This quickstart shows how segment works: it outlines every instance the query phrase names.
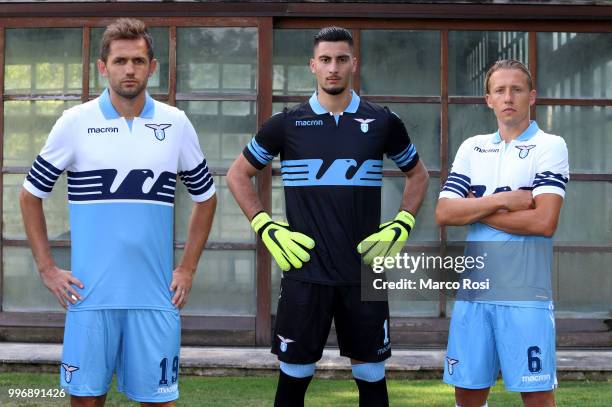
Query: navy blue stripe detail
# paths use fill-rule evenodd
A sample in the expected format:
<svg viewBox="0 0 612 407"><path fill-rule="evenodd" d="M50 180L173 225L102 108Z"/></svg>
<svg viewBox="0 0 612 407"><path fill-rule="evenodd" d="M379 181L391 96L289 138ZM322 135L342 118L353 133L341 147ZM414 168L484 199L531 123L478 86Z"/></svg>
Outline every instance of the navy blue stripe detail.
<svg viewBox="0 0 612 407"><path fill-rule="evenodd" d="M57 168L50 163L45 160L39 155L38 155L35 160L49 171L52 172L58 176L61 175L61 174L63 170L61 170Z"/></svg>
<svg viewBox="0 0 612 407"><path fill-rule="evenodd" d="M566 188L564 184L556 181L544 181L540 182L534 183L534 190L542 186L555 186L565 190Z"/></svg>
<svg viewBox="0 0 612 407"><path fill-rule="evenodd" d="M211 177L210 173L208 173L206 177L202 178L201 180L196 183L193 183L185 184L188 190L197 190L201 188L203 186L209 181Z"/></svg>
<svg viewBox="0 0 612 407"><path fill-rule="evenodd" d="M78 187L76 188L69 185L68 188L68 193L73 193L98 192L102 192L100 186L94 187Z"/></svg>
<svg viewBox="0 0 612 407"><path fill-rule="evenodd" d="M443 191L447 191L452 192L464 197L468 195L462 192L457 190L451 186L449 186L445 185L442 190Z"/></svg>
<svg viewBox="0 0 612 407"><path fill-rule="evenodd" d="M187 188L190 194L193 195L200 195L205 193L206 192L212 187L213 183L213 179L211 177L208 181L202 188L198 189L193 189Z"/></svg>
<svg viewBox="0 0 612 407"><path fill-rule="evenodd" d="M99 184L103 182L102 177L97 178L85 179L70 179L71 177L67 179L68 183L68 186L89 185L90 184Z"/></svg>
<svg viewBox="0 0 612 407"><path fill-rule="evenodd" d="M32 168L36 170L39 173L43 175L47 178L48 178L50 182L54 183L59 177L60 176L55 174L49 171L39 163L36 161L33 162Z"/></svg>
<svg viewBox="0 0 612 407"><path fill-rule="evenodd" d="M28 181L38 189L44 192L51 192L52 190L53 189L43 185L31 176L28 174L26 178Z"/></svg>
<svg viewBox="0 0 612 407"><path fill-rule="evenodd" d="M447 178L447 182L450 181L463 186L464 188L468 189L470 188L470 184L463 179L459 177L452 175L451 175Z"/></svg>
<svg viewBox="0 0 612 407"><path fill-rule="evenodd" d="M29 175L40 183L48 187L53 187L55 183L55 180L51 181L44 177L33 168L32 167L28 173L28 175Z"/></svg>
<svg viewBox="0 0 612 407"><path fill-rule="evenodd" d="M461 184L458 183L453 181L454 180L448 180L445 182L445 186L451 186L456 189L460 191L462 191L462 193L467 194L469 191L469 187L466 188L466 187Z"/></svg>
<svg viewBox="0 0 612 407"><path fill-rule="evenodd" d="M211 176L211 175L208 171L204 171L201 175L196 178L192 178L180 177L181 181L186 185L190 185L197 184L201 182Z"/></svg>
<svg viewBox="0 0 612 407"><path fill-rule="evenodd" d="M186 185L191 184L196 184L207 178L211 174L207 171L203 171L201 175L196 178L194 178L180 177L181 181Z"/></svg>
<svg viewBox="0 0 612 407"><path fill-rule="evenodd" d="M178 172L178 175L183 177L187 176L187 177L196 175L199 171L207 165L206 160L207 159L203 159L203 161L197 166L194 169L190 170L182 171Z"/></svg>
<svg viewBox="0 0 612 407"><path fill-rule="evenodd" d="M553 178L566 183L570 180L568 178L559 173L553 173L549 171L544 172L536 174L535 178L536 180L541 179Z"/></svg>
<svg viewBox="0 0 612 407"><path fill-rule="evenodd" d="M452 171L449 175L449 177L454 176L458 177L458 178L462 179L468 183L469 185L471 182L471 181L470 177L464 175L459 173L453 172Z"/></svg>

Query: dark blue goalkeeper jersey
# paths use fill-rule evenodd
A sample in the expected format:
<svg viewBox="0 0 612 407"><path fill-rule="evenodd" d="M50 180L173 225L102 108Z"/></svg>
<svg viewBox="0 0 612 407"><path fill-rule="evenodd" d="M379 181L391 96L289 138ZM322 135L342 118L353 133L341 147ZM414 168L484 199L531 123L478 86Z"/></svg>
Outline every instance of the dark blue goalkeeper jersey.
<svg viewBox="0 0 612 407"><path fill-rule="evenodd" d="M254 167L262 169L280 153L282 178L284 186L287 219L292 228L313 238L316 244L311 253L311 260L300 269L292 269L284 273L283 277L331 285L351 285L360 283L360 256L356 249L359 242L377 230L380 223L383 154L387 154L403 172L409 171L417 164L419 157L400 118L388 109L361 99L354 91L350 104L342 114L335 116L325 110L318 101L316 93L306 102L272 116L244 149L243 154Z"/></svg>

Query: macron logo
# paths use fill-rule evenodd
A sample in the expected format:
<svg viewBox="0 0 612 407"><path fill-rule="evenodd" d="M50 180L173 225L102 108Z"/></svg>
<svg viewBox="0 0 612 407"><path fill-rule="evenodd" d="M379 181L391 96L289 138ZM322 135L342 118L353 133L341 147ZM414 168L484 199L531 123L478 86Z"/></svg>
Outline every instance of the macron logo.
<svg viewBox="0 0 612 407"><path fill-rule="evenodd" d="M87 134L98 133L118 133L119 131L118 127L103 127L101 128L88 128L87 132L89 133Z"/></svg>
<svg viewBox="0 0 612 407"><path fill-rule="evenodd" d="M317 120L296 120L295 122L295 126L297 127L316 126L322 126L324 125L323 120L319 119Z"/></svg>

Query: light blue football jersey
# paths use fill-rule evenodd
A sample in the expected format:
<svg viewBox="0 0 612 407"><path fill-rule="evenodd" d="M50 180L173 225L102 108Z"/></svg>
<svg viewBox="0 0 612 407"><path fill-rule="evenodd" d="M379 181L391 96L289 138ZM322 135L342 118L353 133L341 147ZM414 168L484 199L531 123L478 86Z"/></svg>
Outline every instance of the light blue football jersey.
<svg viewBox="0 0 612 407"><path fill-rule="evenodd" d="M170 286L173 267L173 212L177 175L181 178L193 200L200 203L215 195L215 187L195 131L185 114L177 108L155 101L148 94L142 113L130 122L118 115L111 102L106 89L99 98L67 110L55 124L40 154L36 158L24 182L24 188L41 199L48 196L61 173L67 171L68 194L72 247L72 273L85 285L83 290L77 289L84 300L69 307L72 311L98 309L149 309L172 310Z"/></svg>
<svg viewBox="0 0 612 407"><path fill-rule="evenodd" d="M560 137L543 132L534 120L520 136L508 143L503 141L498 132L471 137L464 141L457 152L451 171L438 197L451 199L466 198L470 192L478 197L490 195L499 192L523 189L531 190L534 197L548 192L565 198L566 185L569 180L568 152L565 141ZM480 222L469 225L467 240L467 253L471 255L479 255L473 250L488 251L490 267L500 269L494 277L498 294L491 290L487 302L505 305L550 308L552 299L551 277L552 259L552 238L511 234L491 227ZM485 244L470 244L470 242L492 242Z"/></svg>

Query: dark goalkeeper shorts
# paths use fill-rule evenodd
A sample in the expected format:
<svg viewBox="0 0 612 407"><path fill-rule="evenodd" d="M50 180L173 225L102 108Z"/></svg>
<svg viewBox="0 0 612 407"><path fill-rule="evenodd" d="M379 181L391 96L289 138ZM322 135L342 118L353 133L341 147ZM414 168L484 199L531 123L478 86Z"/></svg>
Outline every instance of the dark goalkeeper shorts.
<svg viewBox="0 0 612 407"><path fill-rule="evenodd" d="M308 364L316 362L321 358L333 319L335 323L336 332L341 355L364 362L371 363L383 361L391 356L391 343L389 333L389 312L388 303L380 301L361 302L361 286L333 286L282 278L273 339L272 353L276 354L281 361L294 364Z"/></svg>

